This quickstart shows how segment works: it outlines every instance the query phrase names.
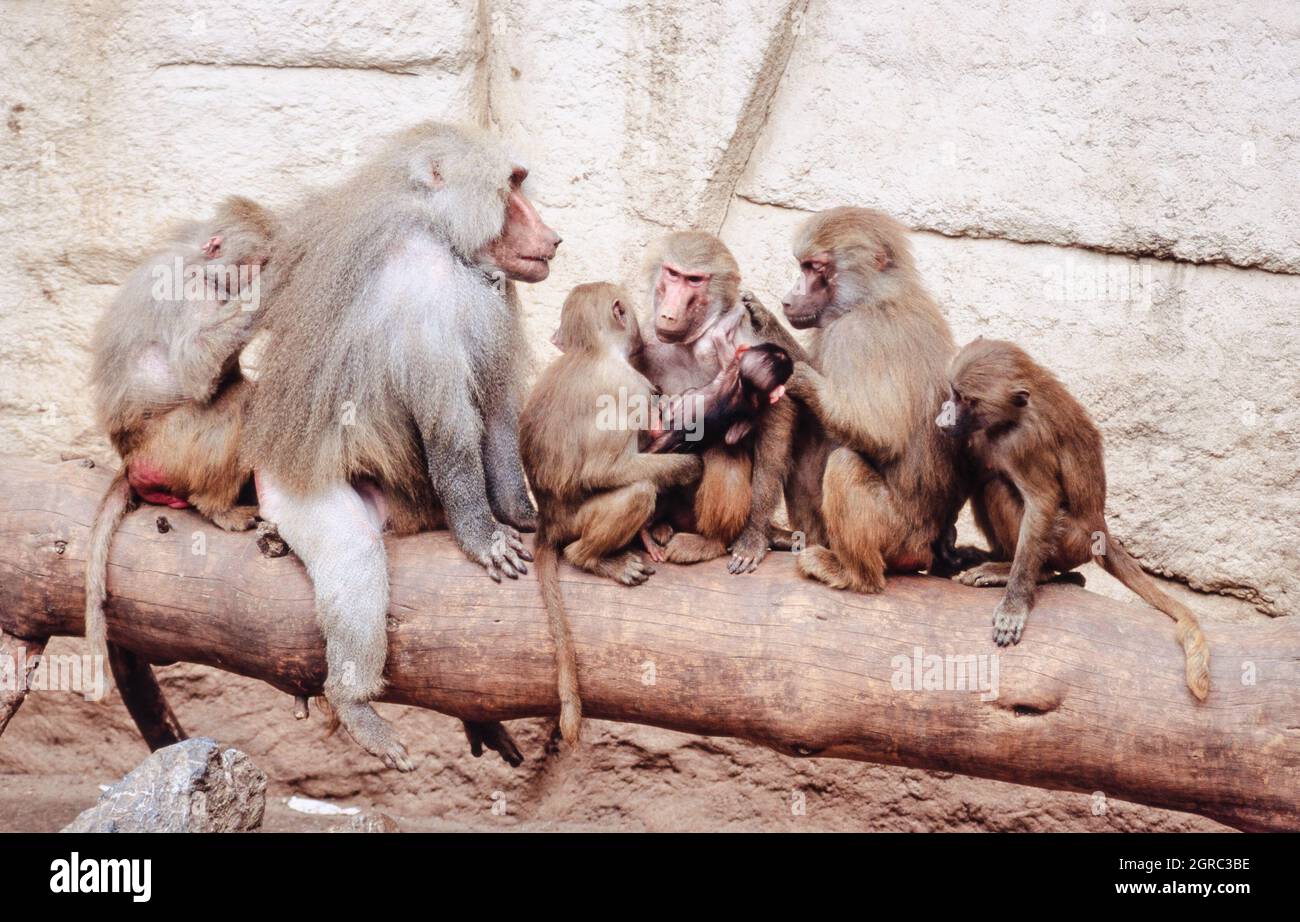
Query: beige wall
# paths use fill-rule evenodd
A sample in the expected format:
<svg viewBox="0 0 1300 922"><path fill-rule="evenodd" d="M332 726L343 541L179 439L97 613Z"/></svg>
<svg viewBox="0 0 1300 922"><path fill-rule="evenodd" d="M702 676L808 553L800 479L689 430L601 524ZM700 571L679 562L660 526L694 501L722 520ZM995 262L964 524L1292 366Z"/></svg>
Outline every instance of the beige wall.
<svg viewBox="0 0 1300 922"><path fill-rule="evenodd" d="M166 221L193 214L230 191L284 204L306 186L339 178L381 133L429 117L491 122L530 153L541 209L566 240L550 280L524 293L540 356L567 287L602 276L631 280L645 242L668 228L717 229L739 257L748 285L773 306L792 279L789 231L809 211L844 202L885 208L914 227L922 267L962 341L979 334L1013 338L1054 368L1090 407L1107 437L1114 529L1150 566L1199 588L1239 595L1269 614L1293 612L1300 597L1300 493L1296 463L1300 439L1300 6L1281 0L1261 4L1060 2L1025 5L834 0L599 3L548 0L297 4L236 0L198 14L175 12L173 4L102 0L73 4L10 0L0 34L0 432L8 449L38 456L107 448L93 431L84 381L89 328L125 272Z"/></svg>
<svg viewBox="0 0 1300 922"><path fill-rule="evenodd" d="M719 231L739 256L748 285L773 304L790 281L789 230L806 212L844 202L885 208L915 227L922 265L961 339L981 334L1015 338L1059 372L1093 410L1108 439L1114 526L1148 562L1200 588L1237 593L1275 614L1296 608L1300 492L1297 488L1300 248L1300 7L1280 1L1235 12L1218 4L1053 2L1012 14L1004 6L834 0L624 4L395 2L306 5L239 0L197 15L172 11L170 3L7 3L3 35L0 221L0 429L14 449L37 454L104 445L93 436L83 381L88 330L126 269L166 221L192 214L231 190L280 202L345 173L378 134L426 117L488 120L529 152L545 214L567 239L551 280L526 292L541 357L563 293L578 280L632 277L643 243L663 230L691 225Z"/></svg>

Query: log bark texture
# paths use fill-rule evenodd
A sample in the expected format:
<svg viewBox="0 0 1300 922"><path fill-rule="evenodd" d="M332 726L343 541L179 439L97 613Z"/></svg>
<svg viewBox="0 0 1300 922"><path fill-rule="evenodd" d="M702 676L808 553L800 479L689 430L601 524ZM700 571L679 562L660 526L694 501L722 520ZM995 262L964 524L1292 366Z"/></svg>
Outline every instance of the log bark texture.
<svg viewBox="0 0 1300 922"><path fill-rule="evenodd" d="M589 718L628 721L701 734L740 737L798 756L838 757L940 770L1112 797L1204 815L1243 829L1300 829L1300 620L1208 625L1213 691L1200 705L1184 686L1182 653L1169 618L1139 602L1120 604L1073 586L1045 585L1019 646L1000 651L991 640L991 614L1000 594L929 577L894 577L883 595L863 596L829 590L797 576L790 554L773 553L754 575L730 576L722 561L686 568L666 566L644 586L629 589L562 566L561 576L578 652L584 709ZM324 674L323 644L314 621L311 586L295 557L263 558L252 533L222 533L192 513L146 506L129 515L115 538L109 573L109 637L146 662L191 661L258 678L290 694L318 694ZM557 712L552 649L533 576L496 586L441 533L388 541L392 585L387 701L435 709L467 720L506 720ZM0 497L0 628L13 640L82 634L84 544L108 471L8 458ZM997 697L957 686L955 664L935 670L934 657L974 658L996 682ZM19 702L0 697L0 729Z"/></svg>

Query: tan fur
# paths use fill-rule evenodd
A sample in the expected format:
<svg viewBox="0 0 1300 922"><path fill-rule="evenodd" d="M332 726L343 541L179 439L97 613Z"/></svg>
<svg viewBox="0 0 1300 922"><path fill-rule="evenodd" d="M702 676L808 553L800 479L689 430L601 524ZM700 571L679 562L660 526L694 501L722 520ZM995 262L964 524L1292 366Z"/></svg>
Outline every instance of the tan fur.
<svg viewBox="0 0 1300 922"><path fill-rule="evenodd" d="M798 326L814 326L811 366L798 363L787 391L807 405L822 431L800 433L801 471L795 478L806 490L821 469L821 508L828 545L798 556L800 572L833 586L863 592L880 592L888 570L915 571L933 566L935 548L953 524L967 493L953 447L932 424L943 398L946 365L956 349L947 323L916 272L904 227L882 213L860 208L835 208L812 217L796 232L794 248L806 278L786 299L786 316ZM810 261L822 261L824 269L809 270Z"/></svg>
<svg viewBox="0 0 1300 922"><path fill-rule="evenodd" d="M755 569L769 550L773 515L785 489L787 506L802 509L809 497L790 491L791 454L797 407L784 399L765 413L756 433L731 450L711 449L704 457L705 472L697 490L676 491L661 498L658 517L686 529L673 536L663 550L667 560L684 563L713 559L732 549L731 572L748 572ZM644 264L643 277L650 304L658 311L656 287L663 265L672 265L686 273L709 276L704 307L681 343L648 343L640 366L664 395L674 396L709 383L721 367L717 354L728 346L769 342L781 346L795 359L806 359L805 351L784 326L749 293L741 294L739 264L718 237L700 230L667 234L650 245ZM721 350L706 347L711 336L726 341ZM721 329L735 329L725 336L716 336ZM696 342L704 342L705 348L691 348Z"/></svg>
<svg viewBox="0 0 1300 922"><path fill-rule="evenodd" d="M1016 642L1033 602L1035 583L1093 559L1143 599L1177 621L1177 636L1185 651L1187 686L1202 701L1209 692L1209 649L1193 612L1161 591L1110 533L1104 517L1106 483L1101 435L1085 409L1054 376L1012 343L981 339L968 344L953 361L949 375L954 418L965 429L968 449L982 472L982 483L973 499L977 521L1002 565L990 564L963 575L962 581L972 585L998 585L1000 572L1007 590L994 619L1002 618L1000 642Z"/></svg>
<svg viewBox="0 0 1300 922"><path fill-rule="evenodd" d="M97 655L108 655L104 612L108 553L116 526L136 500L127 477L145 470L158 481L160 491L185 500L224 530L244 530L254 525L255 509L235 505L252 471L240 460L238 448L249 384L240 377L237 356L252 335L259 311L253 298L268 295L274 270L269 261L278 222L272 213L248 199L233 196L222 203L211 220L180 225L165 246L155 251L127 278L93 335L91 384L98 420L122 458L121 472L109 489L94 522L87 560L85 630ZM184 287L191 271L201 278L202 290L188 292Z"/></svg>
<svg viewBox="0 0 1300 922"><path fill-rule="evenodd" d="M536 544L538 578L556 651L562 734L569 743L579 742L581 727L581 707L576 659L559 584L557 561L559 548L570 564L628 585L641 584L654 570L625 548L652 516L657 490L689 481L700 474L700 459L691 456L639 454L637 429L604 427L598 413L603 398L618 401L622 391L630 404L650 399L651 383L628 362L641 346L639 328L627 294L615 285L594 282L574 289L563 304L559 338L565 343L565 353L543 372L527 400L520 419L520 443L524 464L538 504L539 524Z"/></svg>
<svg viewBox="0 0 1300 922"><path fill-rule="evenodd" d="M728 546L738 536L748 520L751 503L752 450L739 450L718 446L707 451L703 456L704 472L696 489L694 509L697 527L702 535L713 537Z"/></svg>

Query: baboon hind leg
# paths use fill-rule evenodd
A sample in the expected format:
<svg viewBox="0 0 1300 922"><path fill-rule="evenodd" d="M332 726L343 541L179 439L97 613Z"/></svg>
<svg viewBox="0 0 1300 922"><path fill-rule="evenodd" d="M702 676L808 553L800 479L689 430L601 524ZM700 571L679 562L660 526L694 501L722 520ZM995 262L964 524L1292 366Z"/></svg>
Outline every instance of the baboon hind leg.
<svg viewBox="0 0 1300 922"><path fill-rule="evenodd" d="M655 488L648 482L640 482L602 493L585 502L574 518L581 537L564 547L564 558L575 566L627 585L639 585L655 571L634 552L618 553L637 536L653 514L655 502Z"/></svg>
<svg viewBox="0 0 1300 922"><path fill-rule="evenodd" d="M966 585L981 588L1006 586L1011 572L1012 563L1008 561L990 561L963 572L957 577L958 581ZM1085 580L1082 574L1071 572L1059 573L1049 568L1045 568L1038 573L1037 582L1041 584L1052 582L1071 583L1084 586Z"/></svg>
<svg viewBox="0 0 1300 922"><path fill-rule="evenodd" d="M823 483L823 511L830 547L815 550L811 547L799 555L798 565L801 572L836 588L846 588L865 593L876 593L884 590L886 563L884 554L894 516L884 485L879 476L855 451L838 447L828 458Z"/></svg>
<svg viewBox="0 0 1300 922"><path fill-rule="evenodd" d="M664 557L667 561L682 564L689 564L711 560L725 555L727 550L724 542L719 539L707 537L703 535L687 532L678 532L672 536L664 547Z"/></svg>

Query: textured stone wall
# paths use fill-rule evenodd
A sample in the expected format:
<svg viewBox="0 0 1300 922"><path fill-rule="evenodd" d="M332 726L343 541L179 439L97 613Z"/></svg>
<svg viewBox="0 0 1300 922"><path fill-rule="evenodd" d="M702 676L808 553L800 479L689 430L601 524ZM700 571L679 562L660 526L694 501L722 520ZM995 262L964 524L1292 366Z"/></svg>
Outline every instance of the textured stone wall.
<svg viewBox="0 0 1300 922"><path fill-rule="evenodd" d="M1015 339L1056 370L1092 410L1107 439L1114 529L1148 565L1196 588L1237 595L1269 615L1295 611L1300 591L1300 491L1297 486L1300 410L1300 6L1283 0L1234 7L1206 2L1053 2L1025 5L834 0L602 3L567 0L287 3L234 0L196 14L136 0L72 3L10 2L0 37L0 432L8 449L38 455L84 450L108 457L92 426L84 383L89 329L117 283L165 222L195 213L230 191L287 203L305 187L341 177L382 133L428 117L492 123L528 154L544 215L566 238L550 280L524 292L540 359L564 294L573 283L605 277L633 281L644 243L667 229L695 226L719 232L738 255L749 286L773 307L793 278L789 231L807 212L842 203L883 207L913 227L922 268L962 341L981 334Z"/></svg>

